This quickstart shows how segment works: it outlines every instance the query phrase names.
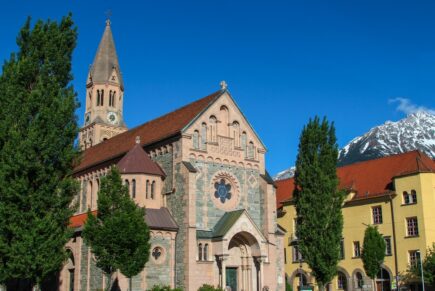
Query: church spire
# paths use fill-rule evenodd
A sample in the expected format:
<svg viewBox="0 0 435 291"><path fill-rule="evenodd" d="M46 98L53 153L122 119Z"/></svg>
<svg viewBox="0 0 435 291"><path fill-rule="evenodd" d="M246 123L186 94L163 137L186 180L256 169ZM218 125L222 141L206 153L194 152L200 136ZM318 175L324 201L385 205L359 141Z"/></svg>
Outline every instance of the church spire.
<svg viewBox="0 0 435 291"><path fill-rule="evenodd" d="M107 19L106 22L105 30L97 50L97 52L92 65L90 69L88 83L99 84L103 84L111 82L115 82L119 84L122 89L124 87L119 65L118 57L116 52L115 45L111 29L111 23L109 19ZM116 80L112 76L116 71Z"/></svg>

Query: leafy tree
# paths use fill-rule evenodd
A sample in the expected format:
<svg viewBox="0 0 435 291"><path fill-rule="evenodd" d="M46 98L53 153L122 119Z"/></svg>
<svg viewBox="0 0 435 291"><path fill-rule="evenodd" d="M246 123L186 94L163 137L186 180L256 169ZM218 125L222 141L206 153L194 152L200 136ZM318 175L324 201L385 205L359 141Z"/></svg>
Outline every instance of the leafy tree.
<svg viewBox="0 0 435 291"><path fill-rule="evenodd" d="M37 21L33 28L29 17L17 37L18 53L12 53L9 60L4 63L0 79L0 249L0 284L4 283L9 290L31 290L34 285L41 284L59 270L66 258L65 245L72 234L68 228L70 216L74 213L73 199L79 187L70 175L78 152L73 144L78 132L75 113L77 106L76 94L72 85L71 58L76 44L77 32L70 14L58 23L54 21Z"/></svg>
<svg viewBox="0 0 435 291"><path fill-rule="evenodd" d="M365 232L362 252L361 256L366 274L372 279L374 285L374 280L376 276L381 269L381 266L384 260L385 254L386 245L383 237L378 231L377 227L372 226L368 226Z"/></svg>
<svg viewBox="0 0 435 291"><path fill-rule="evenodd" d="M127 277L130 278L141 272L149 258L150 246L149 242L150 236L149 229L145 221L145 210L137 206L130 197L127 186L123 185L119 171L116 167L112 167L108 175L101 179L101 186L98 196L97 206L98 212L94 216L89 210L88 217L83 232L83 237L86 243L90 246L92 251L96 258L97 266L111 278L113 274L117 269ZM108 290L110 288L113 282L110 282Z"/></svg>
<svg viewBox="0 0 435 291"><path fill-rule="evenodd" d="M314 121L310 119L308 123L303 129L300 137L299 148L296 165L294 198L297 214L297 222L296 233L299 240L299 249L304 259L312 270L321 289L336 276L338 262L340 258L340 244L342 237L343 220L341 209L344 197L343 193L337 189L339 183L336 172L336 168L338 153L338 147L336 142L335 129L333 123L329 124L325 117L321 123L319 118L315 116Z"/></svg>
<svg viewBox="0 0 435 291"><path fill-rule="evenodd" d="M199 291L223 291L223 289L214 287L213 285L205 284L201 286L198 290Z"/></svg>
<svg viewBox="0 0 435 291"><path fill-rule="evenodd" d="M425 258L423 260L423 270L424 280L425 284L432 286L435 282L435 243L433 243L432 247L428 247ZM404 277L405 281L411 282L414 281L421 281L421 270L420 261L418 261L417 264L409 266L407 271Z"/></svg>

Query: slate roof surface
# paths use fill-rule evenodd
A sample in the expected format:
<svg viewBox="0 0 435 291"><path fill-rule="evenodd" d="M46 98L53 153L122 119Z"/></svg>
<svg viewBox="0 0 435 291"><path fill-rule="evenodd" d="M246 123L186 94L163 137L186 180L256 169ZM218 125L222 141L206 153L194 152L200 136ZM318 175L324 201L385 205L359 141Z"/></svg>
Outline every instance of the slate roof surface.
<svg viewBox="0 0 435 291"><path fill-rule="evenodd" d="M158 164L151 160L147 153L145 152L140 144L136 144L117 164L121 174L145 174L156 175L164 177L166 176L164 172Z"/></svg>
<svg viewBox="0 0 435 291"><path fill-rule="evenodd" d="M416 151L409 152L390 156L372 160L360 162L337 168L337 174L340 180L339 189L356 190L356 194L352 200L361 200L385 195L394 191L393 186L393 178L400 176L418 173L430 172L435 173L435 161L423 153ZM277 196L277 208L281 207L285 201L291 200L293 196L294 186L294 178L275 181L277 188L276 194Z"/></svg>
<svg viewBox="0 0 435 291"><path fill-rule="evenodd" d="M123 81L120 70L118 58L112 33L110 23L110 21L107 21L104 33L98 47L97 52L90 70L90 75L93 83L105 83L109 81L114 67L118 74L121 87L123 87Z"/></svg>
<svg viewBox="0 0 435 291"><path fill-rule="evenodd" d="M167 208L154 209L148 208L146 211L145 220L151 229L170 230L174 231L178 230L178 226ZM70 227L76 229L80 229L85 224L87 217L87 213L77 215L70 217ZM95 215L97 214L97 211L93 211L92 214Z"/></svg>
<svg viewBox="0 0 435 291"><path fill-rule="evenodd" d="M131 149L135 144L136 137L140 136L141 145L144 146L175 136L197 116L226 91L224 90L219 90L205 97L176 110L118 135L117 135L82 152L80 161L73 171L76 173L85 170L90 167L116 158L121 156Z"/></svg>

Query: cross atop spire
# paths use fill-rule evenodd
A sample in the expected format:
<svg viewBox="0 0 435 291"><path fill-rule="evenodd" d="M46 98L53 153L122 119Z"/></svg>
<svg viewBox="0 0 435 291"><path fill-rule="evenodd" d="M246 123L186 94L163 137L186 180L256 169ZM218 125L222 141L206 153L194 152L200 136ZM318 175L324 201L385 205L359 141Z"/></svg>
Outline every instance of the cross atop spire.
<svg viewBox="0 0 435 291"><path fill-rule="evenodd" d="M111 23L110 18L112 16L112 12L109 8L109 10L107 10L105 14L106 14L106 26L110 26Z"/></svg>

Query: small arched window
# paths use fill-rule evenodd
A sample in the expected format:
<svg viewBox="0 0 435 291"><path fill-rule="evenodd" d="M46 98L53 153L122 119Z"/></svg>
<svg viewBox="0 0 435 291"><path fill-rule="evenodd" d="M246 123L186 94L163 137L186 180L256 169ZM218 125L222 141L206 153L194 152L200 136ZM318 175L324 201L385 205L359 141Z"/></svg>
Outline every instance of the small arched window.
<svg viewBox="0 0 435 291"><path fill-rule="evenodd" d="M128 180L126 178L125 183L125 185L127 188L130 195L130 184Z"/></svg>
<svg viewBox="0 0 435 291"><path fill-rule="evenodd" d="M149 180L146 180L146 199L150 198L149 197L149 192L150 184Z"/></svg>
<svg viewBox="0 0 435 291"><path fill-rule="evenodd" d="M102 89L101 92L101 101L100 99L101 104L99 105L103 106L104 104L104 89Z"/></svg>
<svg viewBox="0 0 435 291"><path fill-rule="evenodd" d="M151 199L154 199L155 195L155 181L152 181L151 186Z"/></svg>
<svg viewBox="0 0 435 291"><path fill-rule="evenodd" d="M415 190L411 190L411 195L412 203L417 203L417 195Z"/></svg>
<svg viewBox="0 0 435 291"><path fill-rule="evenodd" d="M409 195L407 191L404 191L403 194L403 203L406 204L410 204Z"/></svg>
<svg viewBox="0 0 435 291"><path fill-rule="evenodd" d="M193 134L193 148L195 149L199 149L199 133L196 129Z"/></svg>
<svg viewBox="0 0 435 291"><path fill-rule="evenodd" d="M210 127L210 138L211 142L216 142L217 140L217 120L215 116L211 116L209 119Z"/></svg>
<svg viewBox="0 0 435 291"><path fill-rule="evenodd" d="M136 181L134 178L132 181L132 198L134 199L136 196Z"/></svg>
<svg viewBox="0 0 435 291"><path fill-rule="evenodd" d="M90 201L89 206L92 211L93 208L93 196L94 198L93 191L93 182L91 181L89 181L88 186L88 191L90 199Z"/></svg>
<svg viewBox="0 0 435 291"><path fill-rule="evenodd" d="M224 105L220 107L220 116L222 119L220 124L219 122L220 129L220 133L218 134L225 136L229 136L229 125L230 127L229 120L229 112L228 108Z"/></svg>
<svg viewBox="0 0 435 291"><path fill-rule="evenodd" d="M203 250L201 242L198 246L198 260L201 261L203 260L202 254Z"/></svg>
<svg viewBox="0 0 435 291"><path fill-rule="evenodd" d="M363 277L361 273L359 272L358 271L355 275L355 282L356 288L362 289L364 284Z"/></svg>
<svg viewBox="0 0 435 291"><path fill-rule="evenodd" d="M96 188L95 192L98 193L100 189L100 180L98 179L96 179Z"/></svg>
<svg viewBox="0 0 435 291"><path fill-rule="evenodd" d="M204 245L204 250L203 257L204 261L208 261L208 253L209 245L207 244Z"/></svg>
<svg viewBox="0 0 435 291"><path fill-rule="evenodd" d="M251 140L249 143L248 150L248 158L253 159L255 158L254 153L255 153L254 148L255 150L254 144Z"/></svg>
<svg viewBox="0 0 435 291"><path fill-rule="evenodd" d="M246 132L243 132L241 136L241 147L242 149L245 153L245 158L247 154L247 136Z"/></svg>
<svg viewBox="0 0 435 291"><path fill-rule="evenodd" d="M337 281L337 289L343 290L347 290L347 279L345 275L341 272L338 272Z"/></svg>
<svg viewBox="0 0 435 291"><path fill-rule="evenodd" d="M235 120L232 124L233 135L234 141L234 145L237 147L241 146L240 145L240 126L238 122L236 121Z"/></svg>
<svg viewBox="0 0 435 291"><path fill-rule="evenodd" d="M207 134L207 127L206 123L202 123L201 128L201 135L200 146L202 150L206 150Z"/></svg>
<svg viewBox="0 0 435 291"><path fill-rule="evenodd" d="M96 106L100 106L101 102L101 95L100 90L95 91L97 92L97 98L96 103L97 101Z"/></svg>

